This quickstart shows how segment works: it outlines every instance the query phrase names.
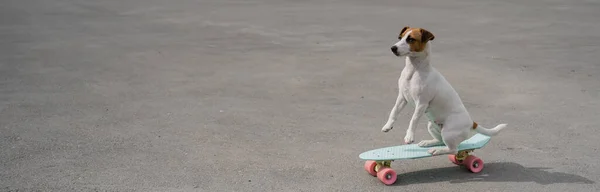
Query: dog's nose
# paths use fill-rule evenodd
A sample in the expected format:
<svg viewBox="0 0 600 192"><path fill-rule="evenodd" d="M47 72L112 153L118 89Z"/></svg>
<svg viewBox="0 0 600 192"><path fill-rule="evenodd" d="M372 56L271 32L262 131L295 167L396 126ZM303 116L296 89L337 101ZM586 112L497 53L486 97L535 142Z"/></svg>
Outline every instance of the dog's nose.
<svg viewBox="0 0 600 192"><path fill-rule="evenodd" d="M398 49L398 47L396 46L392 46L391 49L392 52L396 54Z"/></svg>

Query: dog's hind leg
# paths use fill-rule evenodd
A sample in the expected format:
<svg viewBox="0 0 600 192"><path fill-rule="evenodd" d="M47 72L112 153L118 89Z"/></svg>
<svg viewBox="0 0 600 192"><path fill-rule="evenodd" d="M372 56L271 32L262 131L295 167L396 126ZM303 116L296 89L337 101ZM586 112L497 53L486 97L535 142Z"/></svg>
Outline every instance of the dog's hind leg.
<svg viewBox="0 0 600 192"><path fill-rule="evenodd" d="M418 143L418 146L423 147L427 147L443 145L444 143L442 142L441 129L440 125L437 125L431 121L428 121L428 123L427 127L428 131L433 138L434 139L428 140L423 140Z"/></svg>
<svg viewBox="0 0 600 192"><path fill-rule="evenodd" d="M444 127L441 131L441 135L444 143L446 145L445 147L433 148L428 151L431 155L455 154L459 153L458 152L458 145L462 142L467 139L470 130L464 128L472 125L467 121L463 122L456 118L448 117L444 123Z"/></svg>

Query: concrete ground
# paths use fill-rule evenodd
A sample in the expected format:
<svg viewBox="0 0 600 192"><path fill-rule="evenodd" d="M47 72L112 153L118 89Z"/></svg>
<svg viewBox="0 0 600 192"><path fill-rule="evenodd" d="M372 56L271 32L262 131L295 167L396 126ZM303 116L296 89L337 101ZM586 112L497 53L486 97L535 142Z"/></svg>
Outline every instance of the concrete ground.
<svg viewBox="0 0 600 192"><path fill-rule="evenodd" d="M599 116L600 108L600 2L593 0L498 1L486 0L367 1L357 0L181 0L173 1L149 0L99 1L51 0L4 0L0 7L0 191L361 191L600 191ZM358 155L366 150L401 144L412 108L406 108L391 133L380 132L396 96L396 81L405 62L388 51L404 25L426 28L436 35L433 45L433 63L455 87L475 120L488 128L506 122L510 126L477 153L487 163L483 173L473 174L453 165L444 157L394 162L400 180L393 186L386 186L366 173ZM416 141L429 138L423 119L416 133Z"/></svg>

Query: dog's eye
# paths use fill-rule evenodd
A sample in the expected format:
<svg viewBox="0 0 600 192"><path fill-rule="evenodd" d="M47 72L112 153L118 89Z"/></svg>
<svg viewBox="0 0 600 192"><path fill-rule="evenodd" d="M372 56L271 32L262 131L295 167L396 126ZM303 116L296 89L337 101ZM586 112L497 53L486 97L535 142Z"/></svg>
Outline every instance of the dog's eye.
<svg viewBox="0 0 600 192"><path fill-rule="evenodd" d="M406 40L407 43L412 43L416 40L414 38L408 37Z"/></svg>

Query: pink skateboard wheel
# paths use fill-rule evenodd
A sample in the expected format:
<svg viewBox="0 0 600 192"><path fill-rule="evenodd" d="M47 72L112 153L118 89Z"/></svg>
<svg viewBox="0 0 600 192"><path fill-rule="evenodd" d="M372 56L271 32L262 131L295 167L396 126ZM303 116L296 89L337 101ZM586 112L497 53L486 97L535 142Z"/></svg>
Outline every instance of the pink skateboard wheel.
<svg viewBox="0 0 600 192"><path fill-rule="evenodd" d="M397 176L396 172L392 169L387 167L380 169L378 173L377 174L378 179L384 183L386 185L390 185L396 182Z"/></svg>
<svg viewBox="0 0 600 192"><path fill-rule="evenodd" d="M367 172L371 175L373 176L377 176L377 171L376 173L375 168L377 164L375 161L369 160L365 162L364 167Z"/></svg>
<svg viewBox="0 0 600 192"><path fill-rule="evenodd" d="M482 160L479 158L475 156L469 156L464 160L464 164L469 170L470 171L474 173L479 173L484 168L484 164Z"/></svg>

